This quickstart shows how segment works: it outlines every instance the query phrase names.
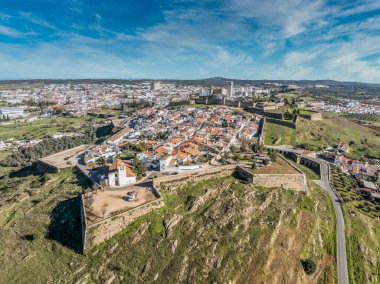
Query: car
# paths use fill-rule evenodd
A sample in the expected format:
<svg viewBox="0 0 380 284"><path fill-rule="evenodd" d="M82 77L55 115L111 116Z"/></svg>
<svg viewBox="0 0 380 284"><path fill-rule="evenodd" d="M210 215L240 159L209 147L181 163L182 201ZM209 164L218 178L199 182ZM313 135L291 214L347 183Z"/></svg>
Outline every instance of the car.
<svg viewBox="0 0 380 284"><path fill-rule="evenodd" d="M136 199L136 192L134 191L130 191L132 192L128 192L127 195L123 196L122 198L127 201L132 201Z"/></svg>

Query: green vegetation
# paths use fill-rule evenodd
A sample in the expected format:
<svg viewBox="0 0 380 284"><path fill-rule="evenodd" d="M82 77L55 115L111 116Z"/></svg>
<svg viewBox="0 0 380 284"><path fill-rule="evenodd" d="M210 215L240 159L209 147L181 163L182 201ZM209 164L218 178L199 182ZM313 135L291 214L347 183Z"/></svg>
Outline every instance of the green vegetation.
<svg viewBox="0 0 380 284"><path fill-rule="evenodd" d="M44 139L43 141L33 146L26 148L20 148L16 151L4 159L0 161L0 166L13 167L22 167L29 166L40 158L65 150L81 145L86 144L94 143L96 139L95 129L90 129L83 134L85 135L70 137L64 137L55 139L51 138Z"/></svg>
<svg viewBox="0 0 380 284"><path fill-rule="evenodd" d="M292 145L296 144L295 129L293 129L289 127L270 122L266 122L265 125L265 144L268 145L275 145L275 142L281 139L281 143L280 144L288 145Z"/></svg>
<svg viewBox="0 0 380 284"><path fill-rule="evenodd" d="M343 202L342 206L345 219L346 226L347 251L350 282L355 283L377 283L380 278L380 256L379 252L380 248L380 205L370 201L366 196L361 195L356 192L356 182L346 175L341 172L334 166L331 170L331 184L335 192Z"/></svg>
<svg viewBox="0 0 380 284"><path fill-rule="evenodd" d="M307 260L301 260L301 263L305 272L305 273L309 275L314 273L316 271L316 267L315 263L311 260L309 259L305 259Z"/></svg>
<svg viewBox="0 0 380 284"><path fill-rule="evenodd" d="M6 140L11 138L16 139L23 139L28 140L45 138L54 133L59 132L80 132L85 125L90 124L94 122L102 121L102 119L90 117L51 117L33 121L34 122L19 123L7 125L0 125L0 140Z"/></svg>
<svg viewBox="0 0 380 284"><path fill-rule="evenodd" d="M273 189L257 188L230 177L190 183L174 190L161 189L166 205L140 218L116 236L89 251L86 256L80 254L79 200L78 195L88 184L74 171L67 169L57 174L36 175L31 172L20 172L4 176L0 181L0 262L0 283L25 283L33 277L33 281L38 283L55 282L81 282L104 283L112 279L116 282L149 283L155 279L156 283L174 283L180 281L192 283L223 283L236 280L240 283L252 283L252 279L271 281L277 276L292 283L302 278L305 282L325 274L329 276L321 283L334 283L334 264L324 261L328 253L324 236L331 236L333 217L324 198L325 194L321 189L313 188L307 193ZM309 277L304 273L300 260L310 258L317 266L316 272Z"/></svg>
<svg viewBox="0 0 380 284"><path fill-rule="evenodd" d="M294 162L290 161L290 162L306 174L306 177L311 180L316 180L320 179L320 175L315 172L309 168L304 165L300 164L295 164Z"/></svg>
<svg viewBox="0 0 380 284"><path fill-rule="evenodd" d="M380 206L375 201L371 201L368 195L367 196L358 193L357 188L358 187L356 181L352 179L348 176L340 171L335 167L331 167L331 184L334 190L341 200L348 206L352 207L357 211L363 214L373 218L380 218Z"/></svg>
<svg viewBox="0 0 380 284"><path fill-rule="evenodd" d="M346 114L345 116L351 119L353 119L363 121L371 121L380 122L380 115L376 114Z"/></svg>
<svg viewBox="0 0 380 284"><path fill-rule="evenodd" d="M145 174L147 170L147 169L143 163L135 156L133 160L134 166L134 171L138 180L142 178Z"/></svg>
<svg viewBox="0 0 380 284"><path fill-rule="evenodd" d="M351 283L379 283L380 277L380 218L371 218L361 213L355 208L344 204L343 209L345 220L347 251L349 277Z"/></svg>
<svg viewBox="0 0 380 284"><path fill-rule="evenodd" d="M341 116L330 114L324 116L323 121L310 121L305 119L299 118L299 122L296 129L291 128L273 123L266 122L265 131L265 144L269 145L273 145L280 139L280 144L284 144L291 145L311 150L318 150L328 146L336 145L340 142L348 143L354 141L347 156L354 159L378 158L380 157L380 136L376 136L376 130L365 125L360 124Z"/></svg>
<svg viewBox="0 0 380 284"><path fill-rule="evenodd" d="M299 174L299 172L290 165L284 160L281 158L276 158L274 162L273 160L268 166L252 169L252 172L258 174Z"/></svg>

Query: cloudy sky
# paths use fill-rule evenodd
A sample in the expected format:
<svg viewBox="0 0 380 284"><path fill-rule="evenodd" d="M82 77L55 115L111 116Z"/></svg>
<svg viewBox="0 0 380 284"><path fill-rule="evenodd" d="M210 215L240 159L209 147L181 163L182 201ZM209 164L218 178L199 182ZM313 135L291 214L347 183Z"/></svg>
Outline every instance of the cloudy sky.
<svg viewBox="0 0 380 284"><path fill-rule="evenodd" d="M329 79L380 83L380 1L340 0L333 1L313 0L308 1L298 0L207 0L197 1L175 0L169 1L151 0L0 0L0 79L50 78L163 78L193 79L218 76L247 79Z"/></svg>

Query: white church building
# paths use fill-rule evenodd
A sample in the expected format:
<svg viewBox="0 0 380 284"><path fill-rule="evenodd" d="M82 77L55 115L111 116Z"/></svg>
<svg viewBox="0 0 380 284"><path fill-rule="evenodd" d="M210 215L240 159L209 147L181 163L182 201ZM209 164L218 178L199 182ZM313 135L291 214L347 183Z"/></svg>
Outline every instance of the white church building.
<svg viewBox="0 0 380 284"><path fill-rule="evenodd" d="M125 163L121 160L115 160L111 166L109 166L107 175L104 179L106 185L110 187L117 187L126 186L128 185L136 182L136 178L135 174L131 168Z"/></svg>

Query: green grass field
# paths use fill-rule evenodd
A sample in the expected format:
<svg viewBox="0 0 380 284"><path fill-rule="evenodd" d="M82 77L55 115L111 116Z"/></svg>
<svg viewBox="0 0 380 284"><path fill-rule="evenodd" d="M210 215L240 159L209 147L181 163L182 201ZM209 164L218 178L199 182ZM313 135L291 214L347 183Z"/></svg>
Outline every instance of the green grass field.
<svg viewBox="0 0 380 284"><path fill-rule="evenodd" d="M351 147L350 152L346 155L352 158L359 159L363 156L371 156L376 158L380 158L380 137L375 135L377 131L365 125L359 124L344 117L330 114L329 115L325 115L323 121L311 121L300 118L296 129L292 129L287 127L267 122L265 129L265 144L269 145L273 145L274 141L281 137L281 142L278 144L284 144L296 146L306 144L316 149L328 146L332 146L337 144L341 141L348 144L351 140L354 143Z"/></svg>
<svg viewBox="0 0 380 284"><path fill-rule="evenodd" d="M11 124L12 125L4 125L0 126L0 140L6 140L11 138L18 139L40 139L45 137L50 134L53 134L57 132L64 132L68 128L72 127L76 128L80 128L84 124L91 122L92 120L97 121L103 121L99 118L87 117L80 117L76 118L70 117L51 117L31 122Z"/></svg>
<svg viewBox="0 0 380 284"><path fill-rule="evenodd" d="M11 90L24 89L28 89L41 88L45 85L42 83L31 83L27 84L17 83L18 84L10 83L1 83L0 86L0 90Z"/></svg>

